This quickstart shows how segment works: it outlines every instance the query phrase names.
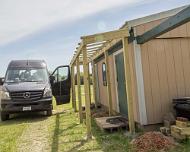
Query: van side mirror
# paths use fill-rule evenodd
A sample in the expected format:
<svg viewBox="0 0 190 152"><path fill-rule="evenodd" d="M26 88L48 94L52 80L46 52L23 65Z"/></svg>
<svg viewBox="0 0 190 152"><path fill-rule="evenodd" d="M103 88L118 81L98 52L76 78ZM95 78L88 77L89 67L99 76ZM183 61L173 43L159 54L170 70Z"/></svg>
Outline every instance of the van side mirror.
<svg viewBox="0 0 190 152"><path fill-rule="evenodd" d="M49 78L51 84L53 84L55 80L55 77L52 75L50 75Z"/></svg>
<svg viewBox="0 0 190 152"><path fill-rule="evenodd" d="M4 78L0 78L0 85L3 85L4 83Z"/></svg>

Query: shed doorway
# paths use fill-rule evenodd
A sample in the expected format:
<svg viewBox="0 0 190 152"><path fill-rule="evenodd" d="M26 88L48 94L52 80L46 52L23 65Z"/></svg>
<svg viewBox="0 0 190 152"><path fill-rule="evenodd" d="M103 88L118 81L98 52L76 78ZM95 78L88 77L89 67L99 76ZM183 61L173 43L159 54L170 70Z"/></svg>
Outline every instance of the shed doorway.
<svg viewBox="0 0 190 152"><path fill-rule="evenodd" d="M126 88L125 83L126 83L125 79L124 64L123 52L121 50L121 52L119 51L118 53L114 55L115 64L115 68L116 84L116 91L118 102L118 109L121 114L125 116L128 116L128 112L127 99Z"/></svg>

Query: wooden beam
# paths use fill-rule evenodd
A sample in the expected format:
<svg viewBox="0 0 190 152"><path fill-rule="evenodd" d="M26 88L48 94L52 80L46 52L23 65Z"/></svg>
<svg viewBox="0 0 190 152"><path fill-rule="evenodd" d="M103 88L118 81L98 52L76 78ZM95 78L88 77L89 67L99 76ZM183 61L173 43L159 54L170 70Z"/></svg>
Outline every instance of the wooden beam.
<svg viewBox="0 0 190 152"><path fill-rule="evenodd" d="M97 50L90 50L86 52L89 54L96 53L99 49Z"/></svg>
<svg viewBox="0 0 190 152"><path fill-rule="evenodd" d="M80 80L81 82L80 77L80 67L79 58L76 59L77 71L77 82L78 96L78 101L79 111L79 115L80 123L84 122L83 121L82 112L82 108L81 93L81 87L80 82L81 84Z"/></svg>
<svg viewBox="0 0 190 152"><path fill-rule="evenodd" d="M104 52L105 58L106 69L106 73L107 87L107 93L108 97L109 111L109 116L111 116L113 112L112 111L112 100L111 89L110 74L110 65L109 67L110 63L109 65L108 51L106 51Z"/></svg>
<svg viewBox="0 0 190 152"><path fill-rule="evenodd" d="M108 32L96 34L92 35L86 36L81 37L81 38L86 45L92 43L94 43L104 41L109 41L111 40L120 38L129 36L128 28L124 29L122 29Z"/></svg>
<svg viewBox="0 0 190 152"><path fill-rule="evenodd" d="M97 107L97 103L98 103L97 99L97 95L96 91L97 87L96 80L97 82L96 77L96 66L93 60L92 63L92 77L93 85L93 89L94 101L96 109Z"/></svg>
<svg viewBox="0 0 190 152"><path fill-rule="evenodd" d="M157 26L148 31L141 35L136 38L137 39L137 43L139 44L143 44L148 41L159 36L180 26L190 21L190 6L186 8L175 15L169 18Z"/></svg>
<svg viewBox="0 0 190 152"><path fill-rule="evenodd" d="M76 106L76 98L75 85L75 80L74 67L74 63L71 67L71 75L72 89L72 106L75 112L77 111Z"/></svg>
<svg viewBox="0 0 190 152"><path fill-rule="evenodd" d="M89 52L92 51L96 51L95 52L99 50L101 48L97 48L95 49L90 49L86 50Z"/></svg>
<svg viewBox="0 0 190 152"><path fill-rule="evenodd" d="M85 106L86 118L87 134L87 138L92 138L91 125L91 116L90 101L89 83L89 66L88 62L87 55L86 45L85 44L82 52L83 54L83 62L84 78L84 83L85 99Z"/></svg>
<svg viewBox="0 0 190 152"><path fill-rule="evenodd" d="M91 47L87 47L87 50L96 49L98 49L104 45L102 44L100 45L93 46Z"/></svg>
<svg viewBox="0 0 190 152"><path fill-rule="evenodd" d="M92 55L97 52L87 52L88 55Z"/></svg>
<svg viewBox="0 0 190 152"><path fill-rule="evenodd" d="M91 85L90 81L91 82L90 74L90 70L88 69L88 74L89 80L88 78L89 84L88 88L89 86L89 91L90 101L89 101L91 105L92 98ZM91 67L89 65L90 61L88 61L88 68Z"/></svg>
<svg viewBox="0 0 190 152"><path fill-rule="evenodd" d="M75 62L76 58L81 54L84 43L83 45L83 40L80 44L80 45L77 49L77 51L75 55L73 57L70 64L71 65Z"/></svg>
<svg viewBox="0 0 190 152"><path fill-rule="evenodd" d="M100 56L100 55L104 54L104 52L110 48L110 47L114 45L121 40L113 40L105 46L99 51L97 51L97 53L92 56L92 58L93 60Z"/></svg>
<svg viewBox="0 0 190 152"><path fill-rule="evenodd" d="M126 38L125 36L122 41L123 43L123 50L124 60L125 76L125 81L127 98L128 112L129 125L130 133L133 134L135 133L135 124L134 119L133 106L132 89L132 84L131 75L129 59L128 41L128 40L127 36Z"/></svg>
<svg viewBox="0 0 190 152"><path fill-rule="evenodd" d="M87 47L91 47L104 44L107 42L105 41L100 41L102 42L97 42L89 44L87 44Z"/></svg>

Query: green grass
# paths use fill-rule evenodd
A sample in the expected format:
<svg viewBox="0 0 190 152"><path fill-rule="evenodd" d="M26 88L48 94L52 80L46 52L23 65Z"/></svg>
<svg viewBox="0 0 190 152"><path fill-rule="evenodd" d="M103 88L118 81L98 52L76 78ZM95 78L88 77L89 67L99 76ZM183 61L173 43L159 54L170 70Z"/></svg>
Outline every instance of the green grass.
<svg viewBox="0 0 190 152"><path fill-rule="evenodd" d="M0 151L3 152L11 152L15 151L18 139L22 134L27 125L27 123L24 123L21 121L10 120L12 121L8 121L6 122L0 123Z"/></svg>
<svg viewBox="0 0 190 152"><path fill-rule="evenodd" d="M85 140L86 134L86 128L85 124L79 124L79 118L78 113L74 113L70 103L65 105L57 106L56 105L54 100L54 109L58 112L50 117L44 117L41 115L25 115L17 116L10 120L5 122L0 122L0 152L13 152L17 151L18 145L22 145L19 137L23 137L22 134L26 133L28 127L36 122L45 123L48 128L47 132L43 132L43 130L38 127L37 128L41 130L46 136L44 136L49 142L49 151L54 152L77 152L75 151L84 152L90 152L94 151L99 152L122 152L133 151L129 143L129 139L125 136L123 131L116 132L112 133L106 132L102 132L96 125L94 120L92 120L92 130L93 140ZM180 144L176 149L171 151L180 152L190 152L190 142L186 142ZM31 136L35 139L32 139L25 143L30 145L33 140L39 140L35 138L39 136ZM84 94L82 94L82 100L84 106ZM83 85L81 89L83 93Z"/></svg>
<svg viewBox="0 0 190 152"><path fill-rule="evenodd" d="M77 151L81 152L98 151L120 152L126 152L130 150L129 142L122 131L113 133L103 132L97 127L93 119L92 124L92 129L93 139L91 140L85 140L86 132L86 128L84 124L79 124L78 115L79 114L74 113L70 105L65 105L64 109L67 111L56 115L52 117L51 118L49 127L49 131L51 135L50 141L52 145L52 152L62 151L67 152L73 152Z"/></svg>

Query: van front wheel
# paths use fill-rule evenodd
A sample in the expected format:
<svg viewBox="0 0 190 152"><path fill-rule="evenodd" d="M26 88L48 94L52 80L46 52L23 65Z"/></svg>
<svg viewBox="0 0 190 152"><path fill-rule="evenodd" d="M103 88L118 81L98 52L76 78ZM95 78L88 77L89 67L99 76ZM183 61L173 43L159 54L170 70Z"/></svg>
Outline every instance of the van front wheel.
<svg viewBox="0 0 190 152"><path fill-rule="evenodd" d="M9 114L8 114L1 112L0 116L1 114L1 120L4 121L8 120L9 118Z"/></svg>
<svg viewBox="0 0 190 152"><path fill-rule="evenodd" d="M52 116L52 108L51 110L47 110L47 116Z"/></svg>

